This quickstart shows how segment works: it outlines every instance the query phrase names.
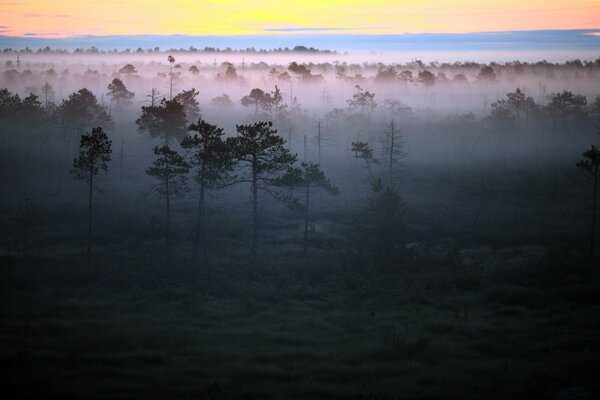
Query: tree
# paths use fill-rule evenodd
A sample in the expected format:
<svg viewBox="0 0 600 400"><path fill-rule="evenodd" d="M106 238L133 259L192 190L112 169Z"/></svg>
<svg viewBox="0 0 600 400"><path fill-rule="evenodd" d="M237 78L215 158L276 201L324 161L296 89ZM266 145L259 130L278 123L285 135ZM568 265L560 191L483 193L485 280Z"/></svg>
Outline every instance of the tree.
<svg viewBox="0 0 600 400"><path fill-rule="evenodd" d="M252 241L251 250L253 259L256 261L258 237L258 189L271 193L270 189L275 183L275 174L287 170L296 160L296 156L291 154L289 150L284 147L285 142L272 127L272 122L258 122L250 125L236 125L238 135L233 138L228 138L227 143L233 151L234 156L238 161L246 164L250 170L245 179L238 180L241 182L251 183L252 201Z"/></svg>
<svg viewBox="0 0 600 400"><path fill-rule="evenodd" d="M302 64L297 64L297 62L293 62L289 64L288 70L298 75L303 81L308 82L319 82L324 78L320 75L316 75L312 74L311 70Z"/></svg>
<svg viewBox="0 0 600 400"><path fill-rule="evenodd" d="M404 156L401 130L395 128L393 119L390 123L390 128L385 137L385 156L389 174L389 185L393 184L396 169L401 165L401 160Z"/></svg>
<svg viewBox="0 0 600 400"><path fill-rule="evenodd" d="M228 62L224 62L222 65L226 67L225 71L224 76L227 81L234 81L238 79L238 77L237 72L235 67L232 63Z"/></svg>
<svg viewBox="0 0 600 400"><path fill-rule="evenodd" d="M89 269L91 258L92 224L93 192L95 185L94 178L101 171L107 172L108 164L111 158L112 148L112 141L108 137L101 127L92 129L91 134L85 134L81 136L80 145L81 152L79 156L73 160L71 173L75 179L83 182L88 185L88 224L87 247L87 265Z"/></svg>
<svg viewBox="0 0 600 400"><path fill-rule="evenodd" d="M32 93L30 93L27 97L23 98L19 111L19 116L22 121L28 125L35 128L39 127L47 116L46 111L42 108L42 104L39 100L38 96Z"/></svg>
<svg viewBox="0 0 600 400"><path fill-rule="evenodd" d="M168 56L168 61L170 65L170 69L169 73L170 79L170 95L169 100L172 100L173 98L172 94L173 92L173 70L172 72L174 61L175 63L175 58L171 55Z"/></svg>
<svg viewBox="0 0 600 400"><path fill-rule="evenodd" d="M385 108L389 110L391 117L396 116L402 118L408 117L412 115L412 108L406 105L397 99L386 99L384 103Z"/></svg>
<svg viewBox="0 0 600 400"><path fill-rule="evenodd" d="M270 95L271 100L270 105L273 112L273 116L275 121L279 123L286 117L288 105L285 102L282 95L281 91L277 85L275 85L275 89Z"/></svg>
<svg viewBox="0 0 600 400"><path fill-rule="evenodd" d="M529 119L530 115L536 112L539 108L532 97L528 96L518 87L514 92L506 93L507 100L506 104L514 111L516 117L519 119L524 116L526 120Z"/></svg>
<svg viewBox="0 0 600 400"><path fill-rule="evenodd" d="M477 77L477 80L482 81L492 82L496 80L496 74L492 66L483 66L480 70Z"/></svg>
<svg viewBox="0 0 600 400"><path fill-rule="evenodd" d="M357 84L355 87L356 90L351 99L347 100L348 108L355 109L359 109L361 114L364 114L366 110L371 111L376 108L377 104L374 100L375 94L370 92L363 89Z"/></svg>
<svg viewBox="0 0 600 400"><path fill-rule="evenodd" d="M398 74L396 70L391 66L388 66L390 67L380 69L377 74L375 78L375 81L385 83L393 81L397 78Z"/></svg>
<svg viewBox="0 0 600 400"><path fill-rule="evenodd" d="M18 94L14 94L4 87L3 89L0 89L0 122L10 121L15 120L18 118L22 104L21 98Z"/></svg>
<svg viewBox="0 0 600 400"><path fill-rule="evenodd" d="M215 96L211 101L211 105L216 106L222 108L227 108L233 106L233 102L231 100L230 96L224 93L220 96Z"/></svg>
<svg viewBox="0 0 600 400"><path fill-rule="evenodd" d="M591 115L598 121L600 121L600 95L595 98L594 102L590 104L589 109L590 115Z"/></svg>
<svg viewBox="0 0 600 400"><path fill-rule="evenodd" d="M44 108L48 110L50 103L51 103L54 96L54 91L51 85L46 81L44 85L42 87L42 92L44 96Z"/></svg>
<svg viewBox="0 0 600 400"><path fill-rule="evenodd" d="M426 86L432 86L435 84L436 80L436 76L431 72L427 70L423 70L418 73L418 80Z"/></svg>
<svg viewBox="0 0 600 400"><path fill-rule="evenodd" d="M508 105L516 112L519 118L523 113L527 119L528 114L536 108L536 104L532 97L526 96L525 92L518 88L514 91L506 94L507 100Z"/></svg>
<svg viewBox="0 0 600 400"><path fill-rule="evenodd" d="M576 95L569 91L566 90L561 93L556 93L551 96L550 101L545 107L545 111L551 118L558 118L565 122L569 119L580 119L586 116L587 97L580 95Z"/></svg>
<svg viewBox="0 0 600 400"><path fill-rule="evenodd" d="M187 186L186 175L190 169L189 165L181 155L176 151L171 149L167 143L166 145L154 147L153 151L156 157L151 167L147 168L145 172L159 181L156 189L160 196L164 196L166 201L165 245L165 263L168 263L170 259L170 241L171 219L171 198L175 196L180 196L187 192Z"/></svg>
<svg viewBox="0 0 600 400"><path fill-rule="evenodd" d="M354 153L354 157L360 159L364 160L368 171L372 179L373 177L371 167L371 163L376 164L380 162L374 157L374 152L367 142L362 142L358 141L356 142L352 142L352 147L351 151Z"/></svg>
<svg viewBox="0 0 600 400"><path fill-rule="evenodd" d="M206 264L208 251L207 241L208 237L206 228L205 195L207 190L215 189L230 182L234 177L230 174L233 168L233 162L230 151L222 137L224 135L223 130L200 119L197 123L190 125L189 131L198 133L184 137L181 146L190 152L191 161L189 163L191 167L195 168L195 178L199 191L199 202L197 222L194 232L193 257L197 256L200 242L202 242L204 264Z"/></svg>
<svg viewBox="0 0 600 400"><path fill-rule="evenodd" d="M354 243L353 250L358 250L359 254L366 255L373 260L378 268L383 270L392 267L402 255L404 235L406 230L404 217L405 211L397 191L383 184L379 178L372 183L372 195L368 197L366 207L362 208L357 216L356 227L352 230Z"/></svg>
<svg viewBox="0 0 600 400"><path fill-rule="evenodd" d="M592 145L590 150L583 153L584 159L579 161L576 165L585 175L589 180L593 188L593 196L590 241L590 255L593 259L595 250L595 242L597 198L598 186L600 179L600 150L597 146Z"/></svg>
<svg viewBox="0 0 600 400"><path fill-rule="evenodd" d="M112 121L104 108L99 104L95 95L87 89L83 88L77 92L70 94L68 98L64 100L58 108L58 114L61 119L61 131L63 132L70 128L76 131L86 130L96 126L112 126Z"/></svg>
<svg viewBox="0 0 600 400"><path fill-rule="evenodd" d="M284 203L293 209L301 211L304 216L304 234L303 247L304 255L307 256L309 225L309 209L311 188L319 188L323 189L332 195L338 195L339 191L337 187L330 182L318 165L311 162L301 162L301 168L294 167L290 167L286 173L275 180L275 185L291 189L300 189L304 190L304 196L305 200L303 204L296 198L292 196L281 197Z"/></svg>
<svg viewBox="0 0 600 400"><path fill-rule="evenodd" d="M241 103L244 107L253 106L255 107L255 119L258 115L259 109L266 113L270 113L273 100L270 94L265 92L258 88L254 88L256 89L252 89L249 95L245 96L241 99Z"/></svg>
<svg viewBox="0 0 600 400"><path fill-rule="evenodd" d="M112 82L107 86L108 92L108 96L115 102L116 108L119 112L123 106L131 105L131 100L135 95L135 93L128 90L122 81L118 78L114 78Z"/></svg>
<svg viewBox="0 0 600 400"><path fill-rule="evenodd" d="M182 139L185 135L187 131L187 124L186 117L183 105L175 100L167 100L163 98L159 105L142 106L142 115L135 121L138 126L138 133L148 132L152 138L163 138L166 145L174 139Z"/></svg>
<svg viewBox="0 0 600 400"><path fill-rule="evenodd" d="M129 76L130 75L137 73L137 71L135 67L131 64L127 64L119 70L119 73L122 74Z"/></svg>
<svg viewBox="0 0 600 400"><path fill-rule="evenodd" d="M491 108L490 119L501 124L503 124L510 127L510 126L514 125L515 113L513 109L505 99L501 99L491 104Z"/></svg>
<svg viewBox="0 0 600 400"><path fill-rule="evenodd" d="M180 103L183 107L184 112L188 121L194 121L200 118L201 111L198 102L196 98L199 94L199 91L194 88L188 90L184 90L176 95L174 98L174 100Z"/></svg>

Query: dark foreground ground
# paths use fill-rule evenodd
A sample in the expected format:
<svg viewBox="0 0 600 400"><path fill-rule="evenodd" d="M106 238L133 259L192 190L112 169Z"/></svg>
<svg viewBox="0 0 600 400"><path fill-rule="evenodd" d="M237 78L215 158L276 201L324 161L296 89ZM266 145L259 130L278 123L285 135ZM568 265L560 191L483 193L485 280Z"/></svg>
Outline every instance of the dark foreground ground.
<svg viewBox="0 0 600 400"><path fill-rule="evenodd" d="M248 262L249 222L245 203L213 215L211 225L212 239L208 265L190 261L189 231L194 220L194 207L180 202L173 207L176 230L174 256L167 268L161 260L162 241L148 216L160 209L160 199L143 209L138 200L98 200L93 266L87 270L84 255L85 203L76 199L69 203L49 197L42 211L47 219L42 250L0 253L0 392L9 398L204 399L557 399L595 399L600 397L600 266L588 259L589 188L562 174L486 175L486 179L457 177L457 173L433 174L408 175L401 191L407 206L406 252L391 269L383 270L367 258L358 260L344 233L351 217L348 211L315 211L308 260L301 255L302 221L281 208L263 212L258 265ZM15 212L8 205L1 210L6 222Z"/></svg>
<svg viewBox="0 0 600 400"><path fill-rule="evenodd" d="M500 268L458 267L417 268L409 272L385 275L347 269L320 271L304 266L285 272L271 268L230 267L225 273L218 267L208 268L193 276L183 271L166 278L129 269L113 275L110 267L87 273L59 260L32 259L25 264L20 260L3 258L0 319L1 390L12 398L126 398L245 399L330 398L379 399L411 398L584 399L598 398L600 362L600 295L598 270L552 258L534 264ZM110 279L94 287L102 276Z"/></svg>

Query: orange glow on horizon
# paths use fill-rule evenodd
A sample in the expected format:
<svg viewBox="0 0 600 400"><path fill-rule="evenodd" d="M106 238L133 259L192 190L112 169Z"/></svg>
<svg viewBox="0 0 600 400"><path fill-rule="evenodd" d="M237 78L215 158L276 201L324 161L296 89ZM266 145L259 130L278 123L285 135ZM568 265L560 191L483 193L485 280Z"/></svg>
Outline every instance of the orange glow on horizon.
<svg viewBox="0 0 600 400"><path fill-rule="evenodd" d="M103 0L58 0L52 1L0 1L0 35L42 37L59 37L85 35L179 34L200 35L311 33L347 33L376 34L444 32L449 33L551 29L600 29L600 0L531 0L526 2L513 0L490 0L486 2L471 0L438 1L432 0L334 0L330 1L300 0L283 1L279 0Z"/></svg>

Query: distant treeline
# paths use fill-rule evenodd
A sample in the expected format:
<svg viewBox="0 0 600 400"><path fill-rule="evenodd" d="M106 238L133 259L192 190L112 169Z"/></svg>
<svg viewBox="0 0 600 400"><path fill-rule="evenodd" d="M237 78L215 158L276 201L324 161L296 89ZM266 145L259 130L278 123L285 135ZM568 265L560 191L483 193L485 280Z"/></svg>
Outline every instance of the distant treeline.
<svg viewBox="0 0 600 400"><path fill-rule="evenodd" d="M72 51L67 49L46 47L35 50L28 47L21 49L6 48L2 49L2 53L25 54L31 54L35 53L44 54L137 54L154 54L177 53L239 53L258 54L281 53L307 53L330 54L337 54L337 52L332 50L323 50L299 45L292 48L288 47L282 47L271 49L257 49L253 47L242 49L233 49L229 47L223 48L210 47L198 48L191 46L187 48L175 48L162 50L158 47L144 49L140 47L136 49L126 49L122 50L114 49L100 49L95 46L84 48L77 48Z"/></svg>

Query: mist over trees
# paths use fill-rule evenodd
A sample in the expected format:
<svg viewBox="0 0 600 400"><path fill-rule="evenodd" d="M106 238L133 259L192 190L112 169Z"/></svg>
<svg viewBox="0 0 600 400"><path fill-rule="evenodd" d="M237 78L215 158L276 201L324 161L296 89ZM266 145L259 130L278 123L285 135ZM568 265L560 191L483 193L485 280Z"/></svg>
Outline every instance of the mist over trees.
<svg viewBox="0 0 600 400"><path fill-rule="evenodd" d="M71 54L54 51L0 53L0 176L4 189L0 204L0 255L6 314L0 314L7 340L2 357L18 379L8 385L23 390L26 374L50 376L48 393L86 397L88 387L144 373L162 389L139 391L155 398L268 398L273 387L305 386L295 398L396 398L400 381L407 398L478 398L485 392L508 398L563 398L556 394L574 387L595 395L598 348L595 327L598 303L597 194L600 175L600 60L473 62L402 62L392 56L343 54L300 48L263 52L188 50L165 54L156 48L120 52L84 50ZM72 378L72 392L52 386L54 369Z"/></svg>

